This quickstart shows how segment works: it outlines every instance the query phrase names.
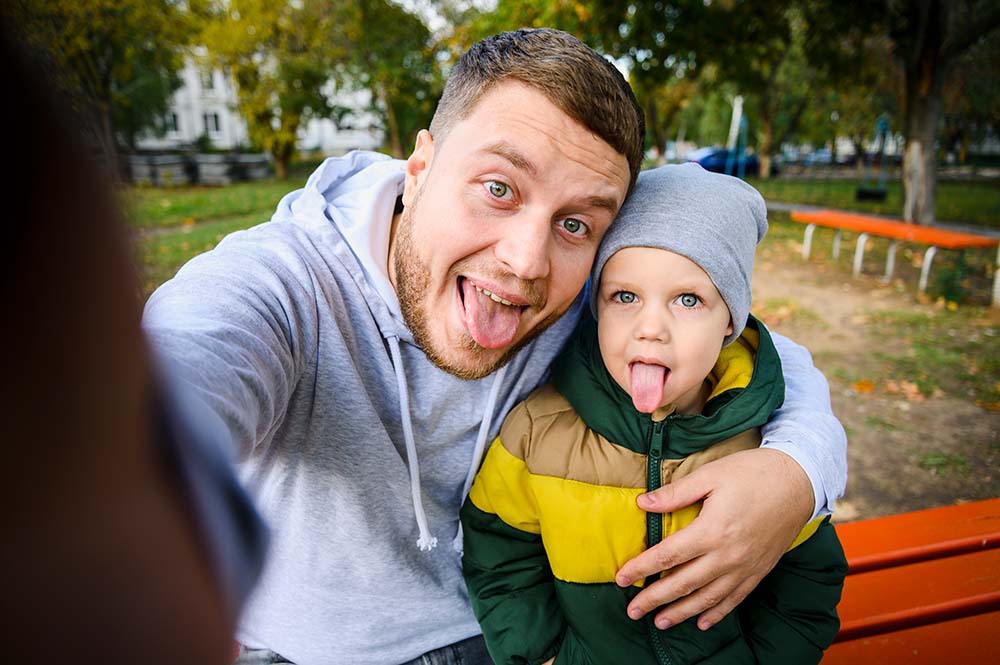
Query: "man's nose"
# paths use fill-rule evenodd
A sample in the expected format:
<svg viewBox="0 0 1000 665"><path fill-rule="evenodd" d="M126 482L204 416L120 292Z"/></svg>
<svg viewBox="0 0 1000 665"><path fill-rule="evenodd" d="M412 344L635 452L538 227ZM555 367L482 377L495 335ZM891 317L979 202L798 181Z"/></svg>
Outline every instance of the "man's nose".
<svg viewBox="0 0 1000 665"><path fill-rule="evenodd" d="M550 270L553 249L552 222L546 215L526 213L517 220L509 219L500 223L505 224L500 232L500 236L495 245L495 256L517 278L528 281L547 278Z"/></svg>

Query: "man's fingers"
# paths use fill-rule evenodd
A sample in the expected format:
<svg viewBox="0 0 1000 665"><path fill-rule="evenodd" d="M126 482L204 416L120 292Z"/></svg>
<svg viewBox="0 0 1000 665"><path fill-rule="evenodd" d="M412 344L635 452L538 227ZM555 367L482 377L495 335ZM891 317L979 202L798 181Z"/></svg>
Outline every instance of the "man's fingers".
<svg viewBox="0 0 1000 665"><path fill-rule="evenodd" d="M643 511L664 513L675 511L705 499L711 492L711 486L700 481L703 475L695 473L681 478L656 490L640 495L637 499L637 504Z"/></svg>
<svg viewBox="0 0 1000 665"><path fill-rule="evenodd" d="M733 578L727 577L718 579L695 593L680 599L664 608L656 615L655 623L658 627L665 628L679 624L694 616L699 614L698 627L702 630L707 630L719 622L740 603L744 600L755 587L756 583L745 580L734 588L729 587Z"/></svg>
<svg viewBox="0 0 1000 665"><path fill-rule="evenodd" d="M615 581L619 586L626 587L649 576L673 569L703 554L702 544L704 536L696 518L692 524L651 548L644 551L623 565L616 577Z"/></svg>

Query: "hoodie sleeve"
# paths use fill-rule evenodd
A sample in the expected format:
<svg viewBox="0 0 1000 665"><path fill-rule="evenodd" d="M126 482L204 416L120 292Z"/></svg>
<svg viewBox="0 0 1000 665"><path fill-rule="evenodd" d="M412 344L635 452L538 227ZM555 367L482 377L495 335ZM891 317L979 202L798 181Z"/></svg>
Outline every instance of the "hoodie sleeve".
<svg viewBox="0 0 1000 665"><path fill-rule="evenodd" d="M302 349L311 347L304 341L316 324L306 304L317 300L307 292L308 280L301 275L288 233L263 228L269 224L228 236L216 249L193 259L148 299L143 316L143 327L155 351L172 372L207 409L208 416L227 429L240 458L244 458L257 446L268 443L281 423L304 363Z"/></svg>
<svg viewBox="0 0 1000 665"><path fill-rule="evenodd" d="M783 336L772 332L772 338L779 355L784 373L785 387L784 403L762 428L762 446L782 451L792 457L803 469L812 483L815 499L813 518L831 514L836 499L843 495L847 476L846 448L847 440L843 427L832 411L828 384L824 376L814 365L808 350Z"/></svg>
<svg viewBox="0 0 1000 665"><path fill-rule="evenodd" d="M491 657L497 665L532 665L543 662L556 655L566 629L566 621L556 598L553 577L542 542L537 505L529 484L529 472L524 460L515 453L525 449L523 445L512 446L514 453L502 442L502 438L528 436L530 427L523 405L511 412L499 436L489 449L461 513L464 541L463 569L475 614L481 625Z"/></svg>

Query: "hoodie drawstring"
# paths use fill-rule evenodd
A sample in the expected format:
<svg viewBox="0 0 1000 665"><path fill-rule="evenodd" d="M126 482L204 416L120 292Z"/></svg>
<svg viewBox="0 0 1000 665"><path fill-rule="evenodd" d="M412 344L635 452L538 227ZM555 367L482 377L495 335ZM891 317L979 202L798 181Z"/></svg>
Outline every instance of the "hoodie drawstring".
<svg viewBox="0 0 1000 665"><path fill-rule="evenodd" d="M428 525L423 505L418 462L412 429L407 386L403 370L398 337L393 335L388 337L400 401L401 415L401 422L404 436L408 467L410 478L413 507L419 531L417 546L422 551L429 551L436 547L437 539L431 535Z"/></svg>
<svg viewBox="0 0 1000 665"><path fill-rule="evenodd" d="M408 390L404 374L398 336L387 336L394 368L400 402L401 417L411 488L413 507L419 533L417 545L421 551L430 551L437 546L437 538L431 536L423 504L419 468L409 406ZM463 485L462 496L463 501L468 494L482 458L488 434L492 424L492 419L499 393L507 369L506 365L498 370L492 383L477 438L469 471ZM463 537L460 522L453 546L456 552L462 553Z"/></svg>

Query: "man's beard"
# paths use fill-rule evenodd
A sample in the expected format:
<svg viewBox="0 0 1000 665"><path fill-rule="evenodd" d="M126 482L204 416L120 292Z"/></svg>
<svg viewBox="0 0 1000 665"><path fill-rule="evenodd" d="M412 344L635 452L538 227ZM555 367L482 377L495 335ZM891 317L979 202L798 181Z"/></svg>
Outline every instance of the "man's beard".
<svg viewBox="0 0 1000 665"><path fill-rule="evenodd" d="M560 318L563 312L554 312L526 333L524 337L515 343L498 357L492 357L493 351L480 346L468 333L462 336L458 351L463 351L472 358L468 365L459 365L448 360L446 350L435 348L430 328L430 313L424 308L431 281L430 270L417 254L412 235L413 219L419 200L419 193L410 205L402 211L396 234L394 256L395 288L404 320L416 342L435 366L462 379L471 380L482 378L491 374L504 365L522 348L537 337Z"/></svg>

